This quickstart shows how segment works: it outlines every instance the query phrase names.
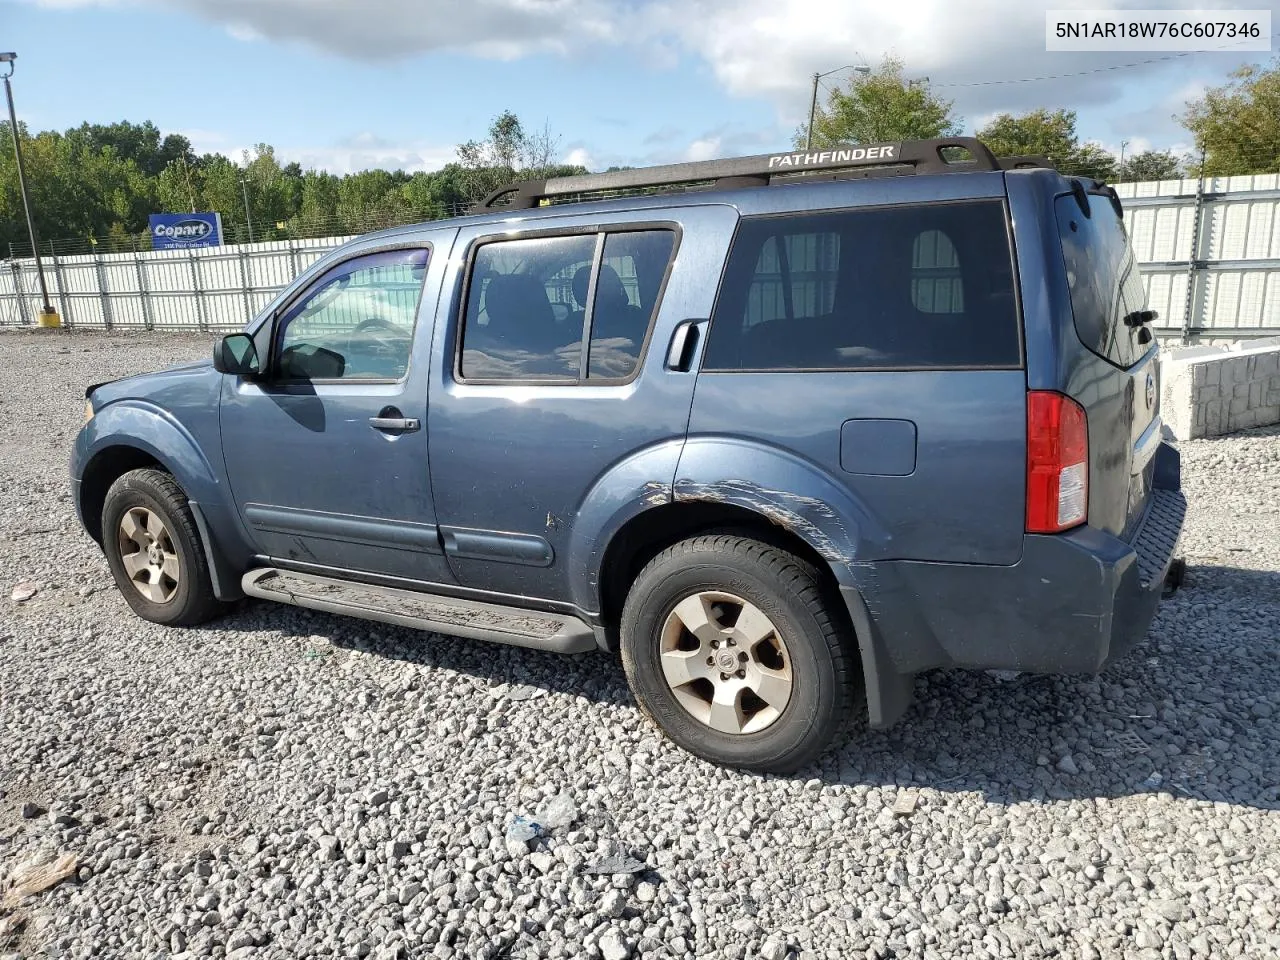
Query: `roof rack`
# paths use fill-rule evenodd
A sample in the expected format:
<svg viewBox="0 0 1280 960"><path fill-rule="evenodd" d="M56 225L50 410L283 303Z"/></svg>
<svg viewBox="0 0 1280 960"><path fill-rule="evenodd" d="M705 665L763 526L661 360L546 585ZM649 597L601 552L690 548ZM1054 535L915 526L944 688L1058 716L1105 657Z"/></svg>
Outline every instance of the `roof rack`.
<svg viewBox="0 0 1280 960"><path fill-rule="evenodd" d="M794 179L797 175L851 171L847 176L955 173L1052 166L1042 157L997 158L985 144L973 137L951 138L845 146L699 162L693 162L513 183L496 189L473 207L474 213L500 209L529 209L558 197L606 191L678 186L710 181L714 189L769 185L775 178ZM947 153L968 152L966 159L949 159Z"/></svg>

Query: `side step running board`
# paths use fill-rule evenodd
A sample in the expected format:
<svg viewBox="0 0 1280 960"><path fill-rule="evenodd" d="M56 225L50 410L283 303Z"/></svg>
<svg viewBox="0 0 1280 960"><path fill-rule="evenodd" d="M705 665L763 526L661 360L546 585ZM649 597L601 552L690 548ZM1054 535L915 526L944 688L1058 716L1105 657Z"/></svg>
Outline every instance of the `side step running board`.
<svg viewBox="0 0 1280 960"><path fill-rule="evenodd" d="M242 578L242 589L247 595L318 610L441 633L568 654L598 649L591 626L576 617L416 592L306 574L266 567L252 570Z"/></svg>

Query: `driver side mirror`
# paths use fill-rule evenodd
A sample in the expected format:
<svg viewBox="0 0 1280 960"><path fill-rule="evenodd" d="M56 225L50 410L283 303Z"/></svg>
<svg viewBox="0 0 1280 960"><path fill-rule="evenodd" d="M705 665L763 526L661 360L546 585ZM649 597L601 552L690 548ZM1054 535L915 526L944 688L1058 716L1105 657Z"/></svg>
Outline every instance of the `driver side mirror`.
<svg viewBox="0 0 1280 960"><path fill-rule="evenodd" d="M245 376L253 376L260 373L260 364L254 340L248 334L239 333L226 336L214 344L213 357L214 369L221 373Z"/></svg>

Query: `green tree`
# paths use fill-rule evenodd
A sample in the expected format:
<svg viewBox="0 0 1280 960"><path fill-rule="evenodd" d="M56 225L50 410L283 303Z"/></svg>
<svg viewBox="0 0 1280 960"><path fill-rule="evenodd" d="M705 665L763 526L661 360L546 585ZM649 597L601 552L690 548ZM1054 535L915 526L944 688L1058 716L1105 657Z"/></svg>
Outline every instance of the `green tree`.
<svg viewBox="0 0 1280 960"><path fill-rule="evenodd" d="M1182 174L1182 161L1170 151L1146 150L1127 158L1117 171L1117 181L1149 181L1179 178Z"/></svg>
<svg viewBox="0 0 1280 960"><path fill-rule="evenodd" d="M903 61L887 57L878 68L866 75L857 74L849 80L846 89L832 89L825 104L820 104L814 116L812 147L831 147L846 143L867 143L936 138L957 135L961 128L952 115L953 102L935 96L925 83L909 81L905 76ZM809 130L802 125L792 138L797 149L805 148Z"/></svg>
<svg viewBox="0 0 1280 960"><path fill-rule="evenodd" d="M201 177L198 168L184 156L170 162L156 178L156 197L159 210L163 212L196 212L200 210L199 201L199 188Z"/></svg>
<svg viewBox="0 0 1280 960"><path fill-rule="evenodd" d="M174 133L161 138L161 131L151 122L136 124L125 121L105 125L84 123L79 127L67 131L66 136L76 144L94 152L106 147L113 148L122 159L134 162L147 177L157 177L170 162L181 158L194 160L190 142L183 136Z"/></svg>
<svg viewBox="0 0 1280 960"><path fill-rule="evenodd" d="M314 234L326 232L336 224L341 178L325 172L310 170L302 174L299 207L294 228L300 232Z"/></svg>
<svg viewBox="0 0 1280 960"><path fill-rule="evenodd" d="M457 163L450 163L440 170L432 172L420 172L413 174L400 190L415 218L421 220L442 218L464 213L468 202L464 192L468 174Z"/></svg>
<svg viewBox="0 0 1280 960"><path fill-rule="evenodd" d="M1052 111L1042 108L1017 116L1003 112L977 132L977 136L998 156L1044 156L1052 162L1064 173L1091 177L1101 180L1115 179L1115 159L1108 151L1093 143L1081 144L1076 129L1077 116L1075 111L1060 109Z"/></svg>
<svg viewBox="0 0 1280 960"><path fill-rule="evenodd" d="M412 219L410 204L402 189L410 178L401 171L391 172L375 168L350 174L340 180L338 212L350 232L360 232L392 226Z"/></svg>
<svg viewBox="0 0 1280 960"><path fill-rule="evenodd" d="M228 158L219 154L206 154L200 158L201 187L200 194L200 207L202 211L220 213L223 225L225 242L234 242L248 238L241 185L242 170Z"/></svg>
<svg viewBox="0 0 1280 960"><path fill-rule="evenodd" d="M251 155L247 150L242 154L241 177L246 182L242 184L242 204L246 191L254 227L254 234L256 241L277 237L276 224L286 221L296 213L300 199L300 178L293 177L282 168L271 145L259 142Z"/></svg>
<svg viewBox="0 0 1280 960"><path fill-rule="evenodd" d="M507 109L491 122L488 139L481 141L468 141L458 147L459 158L465 167L497 167L514 170L519 164L525 139L525 134L522 123L514 113Z"/></svg>
<svg viewBox="0 0 1280 960"><path fill-rule="evenodd" d="M244 206L247 198L255 239L354 232L459 213L479 196L505 182L536 176L563 176L586 172L582 167L555 165L560 139L546 127L531 133L510 110L493 119L486 139L459 146L460 161L430 174L368 169L342 177L319 171L305 171L296 163L282 164L269 144L259 143L236 162L219 153L196 156L185 136L163 133L152 123L81 124L64 132L21 130L29 187L41 242L112 240L131 245L144 244L148 214L156 212L214 211L221 214L228 242L249 239ZM13 161L12 132L0 122L0 253L27 254L27 234Z"/></svg>
<svg viewBox="0 0 1280 960"><path fill-rule="evenodd" d="M480 141L472 140L458 145L459 170L449 172L449 179L456 181L462 202L475 202L494 190L516 180L568 175L564 171L585 172L585 168L555 164L561 137L553 133L548 123L541 130L530 132L513 112L508 109L493 119L490 126L487 139Z"/></svg>
<svg viewBox="0 0 1280 960"><path fill-rule="evenodd" d="M1197 146L1204 156L1203 173L1210 176L1240 175L1280 171L1280 57L1268 70L1250 64L1234 72L1229 84L1208 90L1203 97L1189 103L1180 121L1194 135Z"/></svg>

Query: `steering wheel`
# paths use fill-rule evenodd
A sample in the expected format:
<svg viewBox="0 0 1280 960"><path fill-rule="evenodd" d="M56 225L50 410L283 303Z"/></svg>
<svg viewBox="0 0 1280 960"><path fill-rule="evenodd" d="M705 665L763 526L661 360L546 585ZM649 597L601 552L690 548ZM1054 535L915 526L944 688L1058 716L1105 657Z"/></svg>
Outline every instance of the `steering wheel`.
<svg viewBox="0 0 1280 960"><path fill-rule="evenodd" d="M397 356L403 352L403 344L409 338L401 327L380 317L370 317L359 323L348 336L346 352L349 359L355 361L356 354L362 352L368 355ZM372 332L372 342L365 340L365 349L360 351L355 344L359 335Z"/></svg>
<svg viewBox="0 0 1280 960"><path fill-rule="evenodd" d="M400 327L391 322L379 317L370 317L363 321L354 328L352 335L379 328L387 331L394 335L397 339L404 339L404 334Z"/></svg>
<svg viewBox="0 0 1280 960"><path fill-rule="evenodd" d="M347 347L350 353L354 347L354 339L362 333L378 331L388 335L379 337L376 333L374 339L389 347L393 346L391 341L402 341L408 339L405 333L398 325L379 317L370 317L358 324L348 336Z"/></svg>

